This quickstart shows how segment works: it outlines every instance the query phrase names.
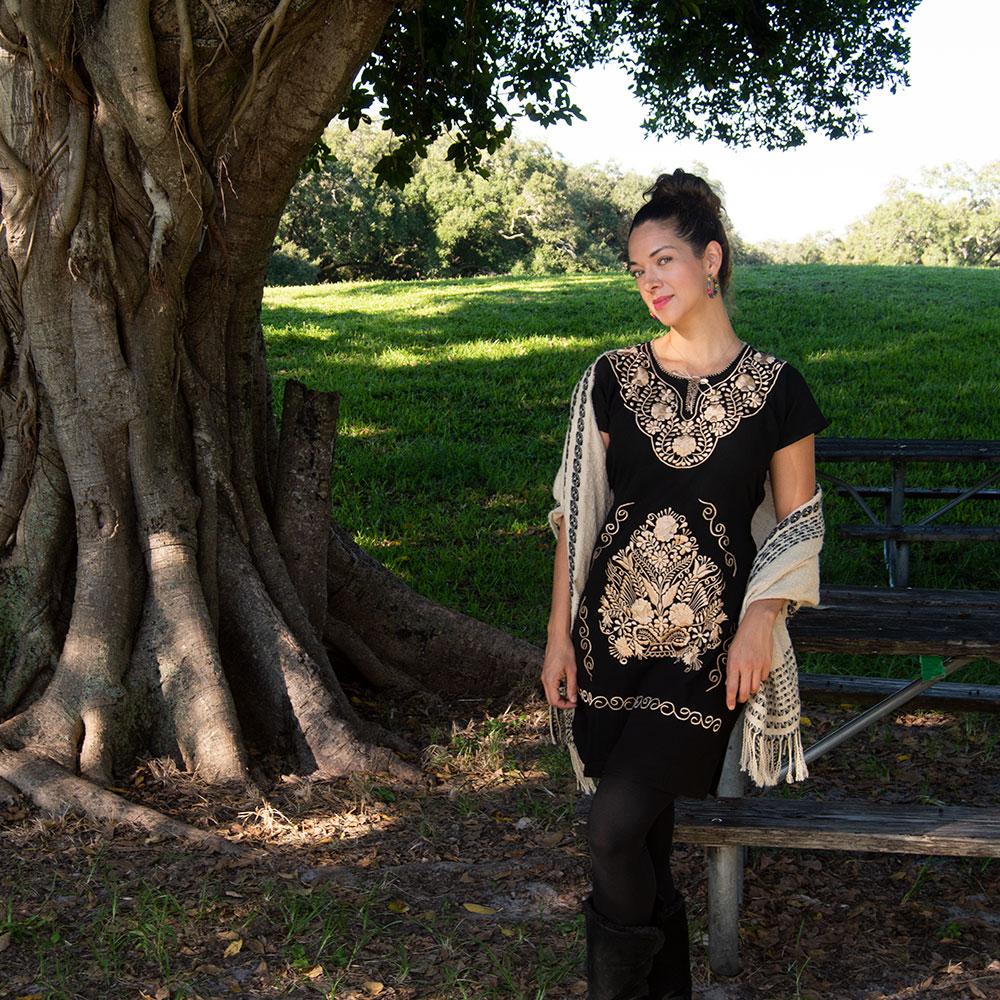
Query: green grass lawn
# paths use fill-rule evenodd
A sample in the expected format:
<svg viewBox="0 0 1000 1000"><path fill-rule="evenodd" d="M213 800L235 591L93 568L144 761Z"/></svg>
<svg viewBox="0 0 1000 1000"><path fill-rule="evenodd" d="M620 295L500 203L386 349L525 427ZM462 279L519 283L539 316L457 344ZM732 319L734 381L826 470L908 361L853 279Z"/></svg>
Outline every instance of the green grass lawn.
<svg viewBox="0 0 1000 1000"><path fill-rule="evenodd" d="M364 547L422 593L541 645L548 615L554 545L546 521L552 480L560 457L571 389L584 368L600 351L649 339L663 329L651 321L627 275L493 278L267 289L263 317L278 412L285 378L342 394L332 500L334 515ZM813 266L742 267L734 277L733 319L738 335L800 367L831 423L830 436L997 438L1000 434L1000 273L979 269ZM1000 545L914 545L911 584L1000 590ZM827 492L828 535L821 568L825 582L878 585L886 582L880 545L837 538L836 525L858 519L849 502ZM905 660L818 656L803 657L804 669L907 676L915 666ZM960 508L952 517L970 524L997 521L998 503L985 501ZM911 482L945 485L956 470L916 466ZM841 466L834 471L850 479L884 483L887 469ZM1000 682L1000 669L974 666L958 679Z"/></svg>

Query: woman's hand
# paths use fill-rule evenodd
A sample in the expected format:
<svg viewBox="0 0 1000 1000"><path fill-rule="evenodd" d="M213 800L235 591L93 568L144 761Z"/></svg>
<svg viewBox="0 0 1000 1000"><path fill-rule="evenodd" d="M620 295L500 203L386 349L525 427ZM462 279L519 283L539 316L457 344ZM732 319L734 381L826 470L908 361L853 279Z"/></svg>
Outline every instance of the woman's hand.
<svg viewBox="0 0 1000 1000"><path fill-rule="evenodd" d="M576 707L577 698L576 667L575 655L571 640L567 637L556 641L550 638L547 644L541 674L541 680L549 705L559 708L567 709ZM559 692L559 683L565 678L566 684L566 696L562 697Z"/></svg>
<svg viewBox="0 0 1000 1000"><path fill-rule="evenodd" d="M730 710L735 709L737 701L744 704L757 690L770 673L773 650L773 632L775 619L785 604L784 599L768 599L751 602L739 626L728 651L727 668L726 703Z"/></svg>

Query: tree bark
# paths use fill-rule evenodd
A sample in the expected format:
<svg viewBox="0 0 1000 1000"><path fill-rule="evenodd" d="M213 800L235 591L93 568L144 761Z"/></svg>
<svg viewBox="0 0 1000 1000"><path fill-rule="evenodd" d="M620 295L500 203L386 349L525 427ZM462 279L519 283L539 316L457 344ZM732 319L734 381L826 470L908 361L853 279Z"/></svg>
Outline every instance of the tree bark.
<svg viewBox="0 0 1000 1000"><path fill-rule="evenodd" d="M477 696L485 698L508 694L519 697L536 684L544 654L537 646L422 597L364 551L339 525L331 524L328 557L330 617L346 620L376 656L388 664L400 665L415 680L432 691L449 696Z"/></svg>
<svg viewBox="0 0 1000 1000"><path fill-rule="evenodd" d="M405 741L358 717L333 666L347 664L390 692L495 693L537 669L539 650L418 597L360 550L329 518L329 481L336 424L336 397L288 384L281 438L274 416L259 315L265 274L281 212L303 161L343 102L361 63L372 51L394 6L386 0L231 2L218 4L9 0L0 10L0 197L3 215L0 307L0 624L11 636L0 664L0 775L49 809L57 797L95 815L135 817L108 792L82 791L75 775L104 786L137 755L168 756L211 781L248 783L247 739L289 755L300 771L335 775L366 768L411 781L421 777Z"/></svg>
<svg viewBox="0 0 1000 1000"><path fill-rule="evenodd" d="M316 634L323 635L327 611L327 591L326 568L330 513L330 479L339 403L339 394L313 391L297 380L287 380L284 386L283 409L274 508L275 532L281 554L288 567L291 579Z"/></svg>

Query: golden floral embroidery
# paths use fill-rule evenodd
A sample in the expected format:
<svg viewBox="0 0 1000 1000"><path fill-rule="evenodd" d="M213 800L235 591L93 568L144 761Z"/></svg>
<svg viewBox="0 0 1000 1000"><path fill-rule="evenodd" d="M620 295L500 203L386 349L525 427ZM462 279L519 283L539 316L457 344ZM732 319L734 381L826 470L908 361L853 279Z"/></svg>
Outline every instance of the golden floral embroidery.
<svg viewBox="0 0 1000 1000"><path fill-rule="evenodd" d="M629 509L632 505L632 500L619 506L615 510L613 520L608 522L600 536L599 543L595 548L592 556L591 565L595 562L599 554L611 541L616 534L620 526L627 518L630 512Z"/></svg>
<svg viewBox="0 0 1000 1000"><path fill-rule="evenodd" d="M721 718L705 714L682 705L678 706L674 702L649 695L629 696L615 696L595 695L585 688L578 688L578 695L583 702L596 709L626 710L641 709L658 711L665 716L672 716L681 721L715 732L721 728L722 722Z"/></svg>
<svg viewBox="0 0 1000 1000"><path fill-rule="evenodd" d="M655 454L665 464L675 468L691 468L704 462L712 453L719 439L733 432L743 418L754 414L762 407L785 362L747 346L729 373L716 383L707 385L698 396L693 415L684 417L681 391L657 373L649 342L640 345L609 352L608 357L616 376L623 402L634 413L638 428L650 438Z"/></svg>
<svg viewBox="0 0 1000 1000"><path fill-rule="evenodd" d="M578 633L580 647L583 653L582 661L589 678L593 679L594 662L592 656L592 644L589 637L590 633L587 618L589 613L584 598L580 602L578 613L579 619Z"/></svg>
<svg viewBox="0 0 1000 1000"><path fill-rule="evenodd" d="M723 609L724 578L718 565L699 552L684 516L668 508L649 514L644 522L633 531L626 546L613 554L607 565L606 582L598 609L601 629L608 638L612 656L624 664L631 658L671 657L683 661L686 671L701 669L701 654L721 642L721 627L728 619Z"/></svg>
<svg viewBox="0 0 1000 1000"><path fill-rule="evenodd" d="M725 563L735 575L737 571L737 562L729 547L730 541L726 527L722 521L717 521L718 513L716 506L712 502L699 498L699 502L705 505L701 514L708 523L710 533L718 542L724 554Z"/></svg>
<svg viewBox="0 0 1000 1000"><path fill-rule="evenodd" d="M705 693L707 693L715 689L721 682L725 674L728 658L728 654L734 635L730 635L724 642L722 651L716 659L716 663L710 671L708 677L710 684Z"/></svg>

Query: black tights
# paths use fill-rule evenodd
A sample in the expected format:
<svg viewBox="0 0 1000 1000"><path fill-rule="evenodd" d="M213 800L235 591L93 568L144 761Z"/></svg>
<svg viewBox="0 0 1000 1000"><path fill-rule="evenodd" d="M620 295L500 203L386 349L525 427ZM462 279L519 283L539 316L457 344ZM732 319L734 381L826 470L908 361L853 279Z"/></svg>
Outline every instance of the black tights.
<svg viewBox="0 0 1000 1000"><path fill-rule="evenodd" d="M588 837L593 869L593 905L598 912L611 920L624 925L650 924L657 893L667 903L672 902L676 894L670 864L674 825L674 802L671 793L658 790L636 779L609 773L599 780L588 820Z"/></svg>

